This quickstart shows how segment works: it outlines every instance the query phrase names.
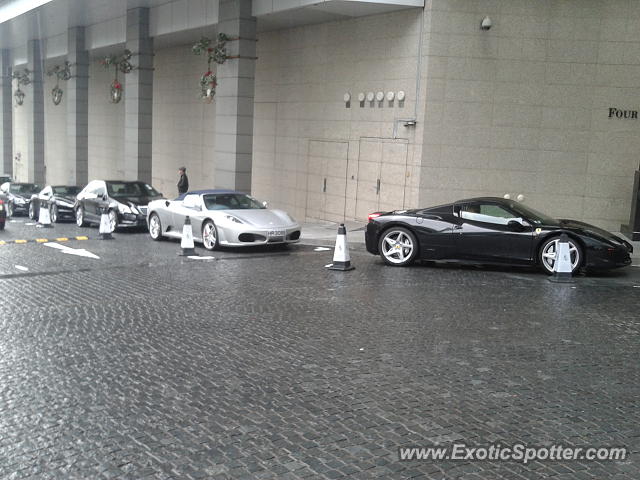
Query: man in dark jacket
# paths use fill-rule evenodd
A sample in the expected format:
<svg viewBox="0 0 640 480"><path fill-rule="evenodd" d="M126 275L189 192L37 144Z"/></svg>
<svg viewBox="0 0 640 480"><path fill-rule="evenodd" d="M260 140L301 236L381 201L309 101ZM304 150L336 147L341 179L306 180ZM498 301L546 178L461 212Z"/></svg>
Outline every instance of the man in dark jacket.
<svg viewBox="0 0 640 480"><path fill-rule="evenodd" d="M177 184L179 195L185 193L189 190L189 185L185 167L180 167L178 171L178 172L180 176L178 184Z"/></svg>

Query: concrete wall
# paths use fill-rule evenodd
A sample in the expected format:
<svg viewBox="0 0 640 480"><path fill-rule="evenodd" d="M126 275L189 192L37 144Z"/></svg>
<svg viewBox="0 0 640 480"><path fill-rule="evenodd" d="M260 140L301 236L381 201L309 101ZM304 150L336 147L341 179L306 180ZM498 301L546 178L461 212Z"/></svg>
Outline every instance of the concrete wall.
<svg viewBox="0 0 640 480"><path fill-rule="evenodd" d="M561 2L511 2L438 0L430 2L429 43L427 67L427 98L420 203L427 205L475 195L525 194L528 204L552 214L582 219L616 231L628 218L633 172L638 166L640 146L640 121L608 119L609 107L637 109L640 104L640 29L640 2L603 2L599 0L569 0ZM489 32L480 31L479 24L484 15L490 15L494 25Z"/></svg>
<svg viewBox="0 0 640 480"><path fill-rule="evenodd" d="M181 166L186 166L191 188L211 188L214 183L215 100L210 104L204 103L200 98L199 78L207 69L205 57L191 54L191 44L165 49L157 50L154 58L155 72L154 82L153 125L153 185L169 198L177 195L177 169Z"/></svg>
<svg viewBox="0 0 640 480"><path fill-rule="evenodd" d="M44 101L45 123L45 157L46 179L47 183L56 184L67 184L69 180L72 176L75 165L71 165L68 161L67 148L67 137L66 100L67 94L66 82L60 81L59 86L64 92L60 104L56 105L53 104L51 90L56 86L56 80L55 76L44 76ZM55 64L62 64L64 60L58 60L53 62L47 62L45 66L45 72Z"/></svg>
<svg viewBox="0 0 640 480"><path fill-rule="evenodd" d="M116 104L110 103L109 99L110 91L110 85L114 77L113 69L106 70L98 63L98 59L92 58L90 63L89 74L89 108L88 115L89 119L88 136L88 174L89 182L93 179L111 179L124 178L124 130L126 90L121 101ZM122 83L122 73L119 78Z"/></svg>
<svg viewBox="0 0 640 480"><path fill-rule="evenodd" d="M406 128L400 124L397 134L401 138L393 142L394 119L415 116L417 54L422 10L416 9L349 20L259 34L256 74L253 173L253 191L255 195L289 211L296 216L334 220L364 216L380 208L398 208L416 203L423 126ZM374 168L382 155L395 157L397 179L392 198L374 194L376 183ZM404 102L367 102L361 107L357 99L358 93L405 90L407 96ZM342 97L346 91L352 94L350 109L346 107ZM324 178L328 178L326 192L322 192ZM417 116L423 115L419 103Z"/></svg>

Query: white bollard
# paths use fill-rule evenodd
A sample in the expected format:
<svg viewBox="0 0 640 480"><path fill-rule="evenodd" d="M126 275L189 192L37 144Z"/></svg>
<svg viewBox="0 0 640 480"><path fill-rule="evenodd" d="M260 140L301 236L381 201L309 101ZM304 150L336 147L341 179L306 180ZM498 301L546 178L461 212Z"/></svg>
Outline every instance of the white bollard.
<svg viewBox="0 0 640 480"><path fill-rule="evenodd" d="M572 264L570 250L569 240L567 235L564 232L560 237L557 245L556 254L556 259L554 265L554 271L553 276L548 279L551 281L561 283L572 283Z"/></svg>
<svg viewBox="0 0 640 480"><path fill-rule="evenodd" d="M38 223L40 227L47 228L52 228L51 217L50 219L49 209L47 204L41 204L39 210Z"/></svg>
<svg viewBox="0 0 640 480"><path fill-rule="evenodd" d="M337 235L333 259L333 263L326 266L328 269L342 271L346 271L353 270L355 267L351 265L350 260L349 247L346 238L346 229L344 224L340 224Z"/></svg>
<svg viewBox="0 0 640 480"><path fill-rule="evenodd" d="M181 252L178 254L181 256L194 256L196 255L192 229L191 221L188 215L185 220L182 233L181 244Z"/></svg>
<svg viewBox="0 0 640 480"><path fill-rule="evenodd" d="M104 207L102 210L101 219L100 223L99 230L100 239L105 240L110 240L114 239L108 213L108 208Z"/></svg>

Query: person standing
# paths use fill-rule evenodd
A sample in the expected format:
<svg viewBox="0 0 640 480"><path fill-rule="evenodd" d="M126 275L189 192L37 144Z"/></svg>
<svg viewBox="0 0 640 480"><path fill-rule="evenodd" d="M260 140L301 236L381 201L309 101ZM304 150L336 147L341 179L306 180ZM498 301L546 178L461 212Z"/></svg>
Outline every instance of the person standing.
<svg viewBox="0 0 640 480"><path fill-rule="evenodd" d="M178 184L177 183L178 191L179 195L186 193L189 189L189 185L188 178L186 174L186 169L185 167L181 167L177 170L180 176Z"/></svg>

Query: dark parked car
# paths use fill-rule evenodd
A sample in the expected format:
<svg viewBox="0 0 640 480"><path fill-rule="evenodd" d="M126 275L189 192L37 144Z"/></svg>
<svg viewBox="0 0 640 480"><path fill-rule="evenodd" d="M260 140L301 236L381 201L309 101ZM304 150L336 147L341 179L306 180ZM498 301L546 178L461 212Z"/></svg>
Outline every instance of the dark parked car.
<svg viewBox="0 0 640 480"><path fill-rule="evenodd" d="M0 186L0 191L7 196L6 205L6 213L7 217L19 214L27 215L32 195L40 191L42 189L37 184L29 183L6 182Z"/></svg>
<svg viewBox="0 0 640 480"><path fill-rule="evenodd" d="M0 193L0 231L5 229L6 217L6 195Z"/></svg>
<svg viewBox="0 0 640 480"><path fill-rule="evenodd" d="M562 233L568 234L573 272L582 267L593 269L608 269L630 265L633 248L630 243L604 230L589 224L572 220L556 219L525 206L521 203L500 198L489 197L462 200L449 204L429 208L370 214L365 236L367 250L373 254L379 254L388 265L406 266L416 259L456 261L483 264L540 265L547 273L552 274L557 255L559 238Z"/></svg>
<svg viewBox="0 0 640 480"><path fill-rule="evenodd" d="M77 226L84 226L90 224L99 224L103 208L107 208L112 231L120 227L137 227L146 226L147 205L151 201L161 198L162 194L157 191L150 185L144 182L138 181L106 180L93 180L77 194L74 210Z"/></svg>
<svg viewBox="0 0 640 480"><path fill-rule="evenodd" d="M81 187L77 186L53 185L55 186L48 185L37 194L32 195L29 210L29 217L32 219L38 219L41 205L46 204L49 209L51 222L55 223L61 220L75 220L75 214L74 208L76 195L81 191Z"/></svg>

